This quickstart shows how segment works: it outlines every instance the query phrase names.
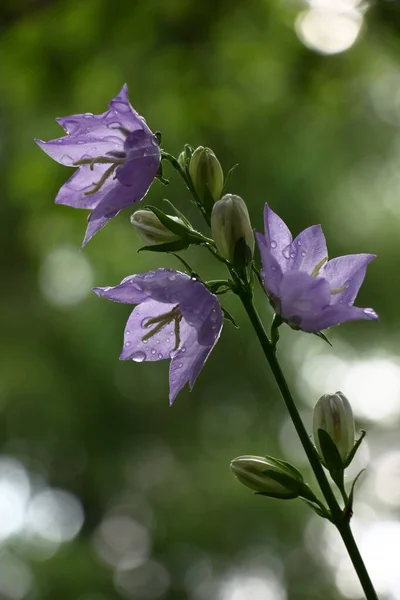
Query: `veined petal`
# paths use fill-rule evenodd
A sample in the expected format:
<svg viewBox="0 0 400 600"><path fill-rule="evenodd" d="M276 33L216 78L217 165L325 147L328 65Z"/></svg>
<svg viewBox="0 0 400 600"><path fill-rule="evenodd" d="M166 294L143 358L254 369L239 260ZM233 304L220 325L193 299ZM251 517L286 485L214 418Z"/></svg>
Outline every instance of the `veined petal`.
<svg viewBox="0 0 400 600"><path fill-rule="evenodd" d="M127 156L125 163L116 169L116 177L124 186L141 187L145 187L145 194L156 176L161 157L160 150L153 136L148 138L137 147L130 151Z"/></svg>
<svg viewBox="0 0 400 600"><path fill-rule="evenodd" d="M101 156L108 156L110 152L123 152L124 140L115 134L112 134L108 129L108 135L97 138L87 134L79 136L68 135L60 138L47 141L35 140L42 150L52 158L61 164L73 167L76 162L83 159L95 158Z"/></svg>
<svg viewBox="0 0 400 600"><path fill-rule="evenodd" d="M118 95L109 102L110 112L117 117L122 127L132 132L138 129L143 129L150 133L151 133L144 118L137 113L130 103L128 97L128 88L125 83Z"/></svg>
<svg viewBox="0 0 400 600"><path fill-rule="evenodd" d="M337 304L326 308L316 315L308 315L303 318L301 329L306 332L312 333L317 332L342 323L350 321L367 319L374 320L379 320L378 316L372 308L362 308L351 306L346 306Z"/></svg>
<svg viewBox="0 0 400 600"><path fill-rule="evenodd" d="M325 265L321 273L322 276L327 279L333 292L331 300L332 305L336 304L351 305L354 303L355 299L365 277L367 265L375 258L375 255L369 254L353 254L332 259Z"/></svg>
<svg viewBox="0 0 400 600"><path fill-rule="evenodd" d="M270 249L271 254L281 267L282 272L285 272L289 267L289 254L284 254L285 249L289 247L292 242L292 236L288 228L281 218L269 208L268 204L265 204L264 213L264 235L266 247Z"/></svg>
<svg viewBox="0 0 400 600"><path fill-rule="evenodd" d="M271 252L270 247L267 243L264 236L262 234L256 233L256 237L259 248L263 268L261 273L263 280L264 287L267 293L275 296L279 296L279 290L282 277L282 270L278 262Z"/></svg>
<svg viewBox="0 0 400 600"><path fill-rule="evenodd" d="M113 186L108 187L109 191L99 202L89 216L88 221L88 225L82 246L85 246L88 241L112 218L117 215L119 211L143 199L147 193L154 179L158 167L155 163L153 157L142 156L136 159L134 172L135 178L130 185L123 185L118 181L112 180Z"/></svg>
<svg viewBox="0 0 400 600"><path fill-rule="evenodd" d="M107 179L102 186L99 191L92 194L84 194L93 189L93 184L99 181L109 165L95 164L93 170L90 170L89 165L80 166L60 189L54 203L66 205L76 208L89 209L94 209L100 202L111 190L115 185L115 181L111 178Z"/></svg>
<svg viewBox="0 0 400 600"><path fill-rule="evenodd" d="M132 359L138 362L149 361L156 361L170 358L175 348L176 342L174 327L174 323L167 324L148 339L141 339L151 332L155 325L146 326L148 320L171 311L174 307L174 304L169 304L161 303L149 298L142 302L139 306L135 307L128 319L124 332L124 340L123 349L119 359L126 360Z"/></svg>
<svg viewBox="0 0 400 600"><path fill-rule="evenodd" d="M328 283L325 279L314 277L302 271L289 271L283 275L279 294L281 306L281 315L303 330L302 324L304 319L309 319L316 318L322 310L329 306L330 298L330 288Z"/></svg>
<svg viewBox="0 0 400 600"><path fill-rule="evenodd" d="M289 252L289 268L292 270L303 271L309 274L318 275L313 272L328 256L326 241L320 225L314 225L302 231L295 239L291 245Z"/></svg>

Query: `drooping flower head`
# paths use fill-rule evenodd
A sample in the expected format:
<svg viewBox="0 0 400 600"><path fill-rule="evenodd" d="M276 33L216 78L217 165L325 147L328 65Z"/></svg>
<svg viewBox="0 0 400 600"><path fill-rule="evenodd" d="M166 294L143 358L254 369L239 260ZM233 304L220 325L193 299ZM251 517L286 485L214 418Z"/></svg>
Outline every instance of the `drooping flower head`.
<svg viewBox="0 0 400 600"><path fill-rule="evenodd" d="M116 287L94 288L95 293L114 301L137 305L132 312L125 327L123 349L119 359L126 360L133 360L137 362L171 359L169 376L171 405L180 390L188 381L191 388L219 337L223 322L223 315L217 297L209 292L201 282L175 270L161 269L127 277Z"/></svg>
<svg viewBox="0 0 400 600"><path fill-rule="evenodd" d="M141 200L146 194L157 173L161 157L157 139L144 120L132 107L129 102L127 85L124 85L121 91L109 104L109 110L96 116L91 113L78 114L56 120L68 132L66 136L46 142L39 140L35 140L46 153L62 165L79 168L59 191L55 201L76 208L91 209L83 245L87 243L96 232L121 210Z"/></svg>
<svg viewBox="0 0 400 600"><path fill-rule="evenodd" d="M256 234L263 265L262 277L265 289L275 310L292 328L314 333L346 321L362 319L379 319L374 310L370 308L360 308L352 306L365 276L367 264L376 256L369 254L358 254L339 257L328 261L328 256L325 238L319 225L312 226L304 230L293 240L289 229L279 216L272 211L266 203L264 213L265 234Z"/></svg>

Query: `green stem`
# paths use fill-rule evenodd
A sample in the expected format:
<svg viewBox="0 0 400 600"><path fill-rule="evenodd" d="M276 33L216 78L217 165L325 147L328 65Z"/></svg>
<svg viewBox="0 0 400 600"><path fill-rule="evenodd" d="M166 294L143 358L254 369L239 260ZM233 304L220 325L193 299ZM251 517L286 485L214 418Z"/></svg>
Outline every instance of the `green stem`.
<svg viewBox="0 0 400 600"><path fill-rule="evenodd" d="M332 521L337 528L342 538L365 594L367 600L378 600L377 596L351 531L349 522L344 520L342 511L335 497L319 459L318 455L310 439L296 406L278 361L274 348L267 335L254 305L251 292L242 288L237 291L255 331L271 369L293 423L324 497L330 510Z"/></svg>

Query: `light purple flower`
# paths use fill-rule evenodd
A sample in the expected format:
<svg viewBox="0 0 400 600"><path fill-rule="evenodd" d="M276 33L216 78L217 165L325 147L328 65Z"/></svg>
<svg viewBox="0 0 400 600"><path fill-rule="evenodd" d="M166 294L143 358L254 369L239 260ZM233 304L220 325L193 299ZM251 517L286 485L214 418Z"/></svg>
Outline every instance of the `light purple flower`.
<svg viewBox="0 0 400 600"><path fill-rule="evenodd" d="M304 230L293 240L289 229L279 216L272 211L266 203L264 213L265 234L256 234L263 265L262 276L265 289L275 310L291 327L312 333L320 331L343 322L361 319L379 319L374 310L370 308L360 308L352 306L366 274L366 267L375 256L371 254L358 254L339 257L328 261L328 256L325 238L319 225L312 226Z"/></svg>
<svg viewBox="0 0 400 600"><path fill-rule="evenodd" d="M127 85L124 85L121 91L109 104L109 110L97 116L90 113L78 114L56 120L68 132L66 136L46 142L39 140L34 140L46 153L58 162L64 165L79 168L58 192L55 202L77 208L91 209L83 245L114 216L121 210L141 200L145 196L155 177L160 163L160 151L156 137L148 127L145 121L132 107L129 102Z"/></svg>
<svg viewBox="0 0 400 600"><path fill-rule="evenodd" d="M137 362L171 359L169 376L171 404L188 381L191 389L196 379L220 335L223 322L223 314L217 297L209 292L201 282L175 270L161 269L127 277L116 287L94 288L95 293L114 301L137 305L132 312L125 327L123 349L119 359L126 360L133 360Z"/></svg>

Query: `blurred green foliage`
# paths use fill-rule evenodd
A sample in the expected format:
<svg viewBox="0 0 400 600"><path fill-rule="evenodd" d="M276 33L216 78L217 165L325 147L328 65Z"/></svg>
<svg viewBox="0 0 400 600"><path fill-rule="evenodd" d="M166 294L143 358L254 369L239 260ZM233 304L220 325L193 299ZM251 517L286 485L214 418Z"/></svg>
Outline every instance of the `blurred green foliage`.
<svg viewBox="0 0 400 600"><path fill-rule="evenodd" d="M276 0L193 2L185 0L82 0L2 2L0 9L0 171L2 198L0 207L2 290L1 298L0 439L2 456L20 461L31 479L31 494L42 487L67 491L83 505L83 529L46 556L23 532L0 539L0 580L1 599L84 600L218 598L225 600L265 598L303 600L339 598L333 575L319 556L320 537L307 525L312 514L298 501L281 502L253 496L232 478L229 460L241 454L270 454L294 461L308 473L273 380L239 304L231 298L225 304L241 325L239 332L226 322L223 335L193 390L181 393L172 409L168 405L168 363L138 364L118 361L128 307L105 302L89 292L91 285L114 285L127 275L161 266L181 267L173 258L136 252L140 245L129 222L129 210L114 219L80 252L86 222L86 213L53 204L53 198L70 173L41 153L32 138L49 139L63 135L54 117L88 111L101 113L126 80L132 103L153 129L162 131L164 148L177 156L185 142L212 147L226 171L239 162L228 191L241 195L247 203L255 228L261 230L263 204L267 200L296 233L310 224L322 223L331 256L370 251L380 256L370 267L357 304L374 307L382 318L378 325L365 322L348 324L332 332L335 361L379 351L398 361L399 315L400 137L399 2L382 2L368 8L360 38L348 51L328 57L304 47L293 26L304 5ZM307 352L331 352L318 340L292 331L283 331L280 354L307 424L315 397L307 397L309 371L301 367ZM256 567L281 590L268 596L214 590L213 584ZM203 226L179 180L168 167L169 187L155 183L145 201L159 206L166 196L199 227ZM391 445L400 415L399 404L379 427L367 422L371 440L382 451ZM199 249L187 251L187 259L206 279L223 276L221 268ZM272 316L262 293L257 300L266 324Z"/></svg>

